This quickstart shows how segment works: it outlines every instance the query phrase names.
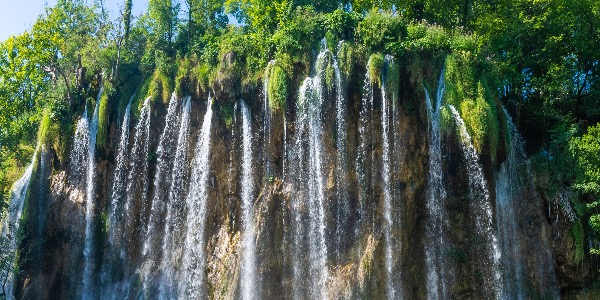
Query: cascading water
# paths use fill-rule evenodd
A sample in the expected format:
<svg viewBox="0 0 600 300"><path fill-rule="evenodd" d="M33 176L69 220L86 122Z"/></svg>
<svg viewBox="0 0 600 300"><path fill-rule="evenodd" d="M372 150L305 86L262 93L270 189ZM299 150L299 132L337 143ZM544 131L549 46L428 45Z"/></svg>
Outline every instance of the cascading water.
<svg viewBox="0 0 600 300"><path fill-rule="evenodd" d="M254 299L258 298L256 293L257 289L256 280L257 276L256 272L255 249L255 238L256 233L254 229L254 207L253 209L254 189L252 159L252 131L250 110L244 101L241 101L242 125L242 141L243 145L242 164L242 180L241 184L242 192L242 201L241 205L242 213L242 247L241 270L241 299Z"/></svg>
<svg viewBox="0 0 600 300"><path fill-rule="evenodd" d="M36 149L31 162L21 177L14 183L10 193L9 204L8 210L1 224L0 231L0 236L6 244L2 243L2 247L6 246L7 250L3 248L3 252L11 256L14 255L16 258L16 253L19 241L19 230L27 193L38 151ZM0 278L6 278L3 289L6 299L14 299L13 291L15 282L14 280L13 266L8 259L9 266L4 266L0 271Z"/></svg>
<svg viewBox="0 0 600 300"><path fill-rule="evenodd" d="M265 70L265 74L268 74L264 77L263 84L263 124L263 148L264 172L265 176L272 176L271 165L270 149L271 145L271 111L269 107L269 98L268 94L269 84L269 75L272 68L276 65L276 60L270 60Z"/></svg>
<svg viewBox="0 0 600 300"><path fill-rule="evenodd" d="M347 170L348 166L347 135L346 106L347 106L341 72L338 63L337 59L333 58L333 65L335 80L336 102L336 130L337 134L336 143L337 152L336 167L336 213L335 218L336 229L335 236L336 240L335 255L335 260L339 263L341 256L341 250L342 244L347 237L347 233L344 229L349 222L350 208L350 201L348 193L348 179ZM337 49L341 49L341 41Z"/></svg>
<svg viewBox="0 0 600 300"><path fill-rule="evenodd" d="M382 73L382 87L381 91L382 101L381 107L382 111L381 115L382 123L382 164L383 168L382 172L383 206L384 222L385 220L384 228L385 250L386 285L387 299L402 299L401 295L397 296L395 286L393 282L394 275L394 247L392 239L392 229L393 225L392 212L392 193L390 183L390 152L389 129L389 111L390 107L388 98L386 94L386 79ZM386 56L385 61L385 66L393 62L392 57Z"/></svg>
<svg viewBox="0 0 600 300"><path fill-rule="evenodd" d="M156 251L161 233L164 213L168 195L168 189L164 186L170 186L170 181L173 168L173 156L176 145L175 135L177 134L178 114L177 110L179 101L174 92L171 96L165 119L165 126L162 133L157 151L157 157L156 170L154 180L154 195L152 201L144 245L143 251L144 255L149 255L148 259L152 261L158 258Z"/></svg>
<svg viewBox="0 0 600 300"><path fill-rule="evenodd" d="M373 114L373 91L371 75L369 71L367 71L365 77L358 122L358 135L359 142L356 159L356 170L359 187L359 205L358 212L360 224L366 217L366 206L367 198L371 190L371 177L370 179L372 164L371 157L368 150L369 149L373 133L370 126ZM359 227L358 225L356 234L358 238Z"/></svg>
<svg viewBox="0 0 600 300"><path fill-rule="evenodd" d="M129 159L128 147L129 145L129 138L130 116L132 97L126 108L122 123L118 150L112 188L111 207L109 211L109 242L114 247L118 247L122 233L122 228L121 224L123 223L124 203L126 183L126 175Z"/></svg>
<svg viewBox="0 0 600 300"><path fill-rule="evenodd" d="M499 248L502 254L501 267L502 272L501 289L500 299L530 299L530 277L537 276L544 284L539 289L547 299L560 299L558 291L554 288L556 284L554 265L552 254L548 251L550 247L543 230L538 233L542 235L538 244L542 246L540 250L544 252L538 255L538 259L526 266L523 262L522 252L527 251L521 241L523 229L519 224L519 213L528 203L522 201L522 195L529 189L531 184L528 180L531 176L525 151L524 142L507 110L503 106L503 111L507 127L507 156L506 161L502 163L496 177L496 211Z"/></svg>
<svg viewBox="0 0 600 300"><path fill-rule="evenodd" d="M150 96L144 102L140 112L139 120L135 128L134 142L129 159L129 172L127 178L127 189L123 211L126 215L123 220L123 233L121 243L120 256L122 257L123 269L127 277L131 276L131 272L136 266L139 254L137 248L133 248L133 245L138 245L142 238L140 234L145 229L143 224L145 217L146 200L148 189L148 160L150 128ZM127 279L123 287L123 292L126 296L129 292L131 280Z"/></svg>
<svg viewBox="0 0 600 300"><path fill-rule="evenodd" d="M210 169L210 145L212 114L212 100L209 98L206 112L196 146L195 155L193 162L189 191L186 199L187 211L185 222L187 226L185 236L185 244L183 252L181 275L179 279L178 289L179 297L184 298L196 299L204 297L204 276L205 250L204 233L206 214L206 206L208 198L208 180ZM164 262L168 264L180 265L174 254L174 257L165 257ZM176 278L169 278L166 280L172 280Z"/></svg>
<svg viewBox="0 0 600 300"><path fill-rule="evenodd" d="M501 293L500 288L500 284L501 277L499 269L500 255L497 238L493 230L493 213L491 207L489 191L487 187L487 184L479 158L465 124L458 112L452 105L448 105L454 119L459 129L462 151L467 163L467 171L469 179L469 190L471 199L470 208L474 217L476 233L486 244L486 249L480 255L485 258L483 264L481 272L485 274L484 285L487 292L493 293L491 296L500 297Z"/></svg>
<svg viewBox="0 0 600 300"><path fill-rule="evenodd" d="M429 94L426 88L424 89L426 100L427 114L429 122L429 132L430 136L429 147L429 164L427 200L426 206L429 214L429 218L426 228L425 253L427 272L427 297L430 299L446 299L449 297L448 290L451 278L451 267L443 256L443 252L446 245L445 230L447 219L445 208L446 191L443 183L441 142L440 129L440 117L441 105L445 89L444 76L445 70L442 68L438 83L435 107L431 101Z"/></svg>
<svg viewBox="0 0 600 300"><path fill-rule="evenodd" d="M101 95L102 95L102 88L101 88L97 98L92 121L89 125L88 134L88 149L86 192L85 229L84 249L83 250L84 260L83 283L83 299L91 299L94 295L92 277L95 268L94 255L94 247L93 243L94 239L94 234L93 221L95 205L94 192L95 185L94 181L96 173L95 162L96 139L98 127L98 113Z"/></svg>
<svg viewBox="0 0 600 300"><path fill-rule="evenodd" d="M305 208L304 201L308 196L306 192L307 185L306 178L308 171L308 167L306 161L307 152L305 143L307 134L307 125L308 114L307 109L309 93L309 86L311 83L311 79L307 78L302 85L299 92L299 98L296 104L296 133L295 140L290 150L291 153L289 167L295 172L288 172L290 179L294 186L295 192L292 196L292 202L291 206L293 222L292 223L292 232L293 236L292 247L293 299L302 299L306 298L305 289L306 285L304 281L307 277L304 267L307 263L306 250L306 240L305 233L306 229L304 225L305 215Z"/></svg>
<svg viewBox="0 0 600 300"><path fill-rule="evenodd" d="M87 171L89 139L89 125L87 109L87 104L83 113L76 125L76 130L74 136L73 146L70 153L69 174L69 180L70 184L78 188L78 190L83 190L85 187L85 181L87 174L84 172Z"/></svg>
<svg viewBox="0 0 600 300"><path fill-rule="evenodd" d="M171 257L174 252L177 245L181 245L180 241L175 239L183 234L183 227L181 221L184 217L184 209L185 205L183 202L187 189L188 165L188 141L190 133L191 101L191 97L186 97L182 110L176 149L173 164L171 184L166 205L166 211L163 224L164 233L161 250L163 259ZM172 292L170 291L172 283L167 280L160 280L159 297L166 300ZM163 267L162 271L165 278L171 278L174 271L173 265L169 263Z"/></svg>
<svg viewBox="0 0 600 300"><path fill-rule="evenodd" d="M502 299L525 299L523 276L523 266L519 258L520 244L515 209L515 202L518 201L518 194L523 185L519 168L521 168L525 162L525 156L523 142L517 131L515 126L505 109L503 109L507 124L510 147L508 148L507 159L501 166L496 178L496 201L497 225L499 244L502 255Z"/></svg>
<svg viewBox="0 0 600 300"><path fill-rule="evenodd" d="M322 107L324 103L324 89L326 61L332 53L325 49L319 55L317 59L316 76L305 80L300 88L298 101L296 126L298 127L291 165L296 174L292 180L297 194L293 199L294 229L294 260L293 264L294 280L294 298L326 299L327 295L327 284L328 272L327 261L328 255L325 240L325 212L324 208L325 196L325 176L323 168L324 161L322 113ZM308 262L302 261L301 257L305 241L308 252ZM302 279L308 279L308 287L302 283ZM308 266L308 270L304 270L305 262ZM308 224L302 224L306 218ZM310 277L303 277L309 273Z"/></svg>
<svg viewBox="0 0 600 300"><path fill-rule="evenodd" d="M110 207L108 213L108 235L109 245L111 254L118 256L117 265L120 266L120 263L126 259L123 247L124 221L125 208L124 210L126 196L127 172L129 165L129 133L131 120L131 104L135 95L133 95L126 107L123 119L121 123L121 132L117 152L116 164L113 179ZM122 295L117 295L117 290L108 277L115 270L108 264L103 264L103 268L102 272L104 282L102 294L104 296L110 295L112 299L122 298Z"/></svg>

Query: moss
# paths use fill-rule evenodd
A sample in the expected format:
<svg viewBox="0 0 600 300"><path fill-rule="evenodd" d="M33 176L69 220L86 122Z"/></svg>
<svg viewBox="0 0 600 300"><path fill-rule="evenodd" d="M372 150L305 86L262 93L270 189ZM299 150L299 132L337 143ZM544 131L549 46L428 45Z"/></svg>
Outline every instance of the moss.
<svg viewBox="0 0 600 300"><path fill-rule="evenodd" d="M446 84L445 102L459 108L461 116L464 120L468 131L472 138L474 146L479 153L483 153L487 146L493 161L496 159L497 151L500 140L500 122L498 119L498 113L495 96L486 85L487 79L482 75L478 74L479 67L472 53L465 51L461 51L449 55L446 59L446 68L445 72Z"/></svg>
<svg viewBox="0 0 600 300"><path fill-rule="evenodd" d="M146 95L141 98L151 97L151 101L156 101L160 100L165 104L167 104L170 98L171 94L174 89L173 85L173 81L165 74L157 70L153 74L152 79L150 82L147 95Z"/></svg>
<svg viewBox="0 0 600 300"><path fill-rule="evenodd" d="M197 81L200 88L205 91L209 89L209 85L212 71L210 65L206 64L200 63L193 68L192 73L194 77Z"/></svg>
<svg viewBox="0 0 600 300"><path fill-rule="evenodd" d="M101 148L106 146L106 142L108 137L108 131L109 117L111 108L110 103L110 99L115 96L115 91L111 84L105 84L103 93L100 98L98 121L97 142L97 147Z"/></svg>
<svg viewBox="0 0 600 300"><path fill-rule="evenodd" d="M369 75L372 81L372 83L376 83L380 88L381 86L381 75L384 63L384 58L382 54L380 53L375 53L370 56L367 66L368 68Z"/></svg>
<svg viewBox="0 0 600 300"><path fill-rule="evenodd" d="M52 131L52 122L49 108L46 108L43 113L43 114L38 131L37 140L38 138L38 143L43 144L48 144L52 139L51 135Z"/></svg>
<svg viewBox="0 0 600 300"><path fill-rule="evenodd" d="M235 114L234 108L234 104L232 103L221 103L221 105L219 105L219 109L221 114L222 115L225 122L226 127L230 130L233 123L234 114Z"/></svg>
<svg viewBox="0 0 600 300"><path fill-rule="evenodd" d="M575 256L574 258L577 263L582 263L584 258L584 231L582 223L579 221L577 221L572 224L570 229L571 235L572 236L575 248Z"/></svg>
<svg viewBox="0 0 600 300"><path fill-rule="evenodd" d="M474 64L473 66L474 56L469 52L459 52L447 56L446 61L445 77L446 81L446 103L454 105L456 107L460 107L460 102L464 100L473 100L477 98L477 81L475 77Z"/></svg>
<svg viewBox="0 0 600 300"><path fill-rule="evenodd" d="M460 111L461 115L464 120L468 130L472 137L474 146L479 153L482 153L485 145L489 146L490 153L494 158L499 142L499 122L496 116L495 107L491 105L485 100L483 87L479 83L477 98L474 100L467 99L460 103Z"/></svg>
<svg viewBox="0 0 600 300"><path fill-rule="evenodd" d="M191 66L192 62L190 57L186 57L178 62L178 66L176 75L175 82L174 92L181 98L187 91L183 91L189 88L189 85L191 77Z"/></svg>
<svg viewBox="0 0 600 300"><path fill-rule="evenodd" d="M451 114L447 106L442 106L440 109L440 127L442 131L442 133L447 134L452 133L454 129L455 123Z"/></svg>
<svg viewBox="0 0 600 300"><path fill-rule="evenodd" d="M265 75L268 79L267 91L269 102L269 106L272 112L283 112L285 109L288 92L288 87L290 79L289 76L291 69L291 65L289 56L283 55L278 57L275 63L271 67L267 69Z"/></svg>
<svg viewBox="0 0 600 300"><path fill-rule="evenodd" d="M350 43L346 42L342 42L339 47L337 55L338 63L341 73L347 78L349 78L352 72L355 58L354 57L355 50L354 46Z"/></svg>
<svg viewBox="0 0 600 300"><path fill-rule="evenodd" d="M326 63L325 72L326 86L330 89L332 89L335 85L335 70L331 56L329 56Z"/></svg>

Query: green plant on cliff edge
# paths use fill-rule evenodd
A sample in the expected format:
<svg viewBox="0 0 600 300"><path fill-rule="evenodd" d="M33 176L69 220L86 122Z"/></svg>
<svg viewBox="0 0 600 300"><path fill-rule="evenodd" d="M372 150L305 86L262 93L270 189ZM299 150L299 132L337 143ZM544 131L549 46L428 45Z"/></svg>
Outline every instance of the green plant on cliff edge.
<svg viewBox="0 0 600 300"><path fill-rule="evenodd" d="M579 220L576 220L571 226L570 231L573 238L573 240L575 248L575 261L579 263L583 262L584 254L584 231L583 226Z"/></svg>
<svg viewBox="0 0 600 300"><path fill-rule="evenodd" d="M107 139L108 137L109 117L111 110L111 105L110 101L117 95L113 86L110 82L105 82L103 92L100 98L98 121L97 142L97 147L102 148L106 146Z"/></svg>
<svg viewBox="0 0 600 300"><path fill-rule="evenodd" d="M382 54L380 53L375 53L370 56L370 57L367 65L370 78L373 84L377 84L378 87L381 87L381 74L384 64L384 58Z"/></svg>
<svg viewBox="0 0 600 300"><path fill-rule="evenodd" d="M291 69L290 57L286 55L280 55L272 66L267 70L265 75L268 78L267 91L269 102L269 106L272 112L283 112L285 109L288 92L289 76Z"/></svg>
<svg viewBox="0 0 600 300"><path fill-rule="evenodd" d="M589 127L586 134L580 137L574 137L569 142L569 149L576 162L575 166L576 181L573 187L583 194L583 199L586 205L586 214L589 215L588 224L596 233L600 233L600 122L597 125ZM593 248L589 251L594 254L600 254L600 249Z"/></svg>
<svg viewBox="0 0 600 300"><path fill-rule="evenodd" d="M486 78L478 68L476 60L473 54L467 51L459 51L459 52L448 56L446 60L446 102L453 105L458 108L467 128L473 140L474 147L479 153L483 153L487 145L489 152L493 159L495 159L500 137L500 124L498 120L498 113L496 107L496 100L494 95L488 91L491 88L485 86Z"/></svg>

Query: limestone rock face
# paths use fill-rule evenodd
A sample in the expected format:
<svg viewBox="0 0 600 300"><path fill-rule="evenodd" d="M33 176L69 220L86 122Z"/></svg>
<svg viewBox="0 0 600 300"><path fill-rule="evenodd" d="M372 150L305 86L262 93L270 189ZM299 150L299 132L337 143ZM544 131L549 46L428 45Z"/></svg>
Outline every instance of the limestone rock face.
<svg viewBox="0 0 600 300"><path fill-rule="evenodd" d="M385 187L383 183L381 89L373 88L372 111L367 115L366 124L360 124L362 104L364 76L355 74L345 84L346 113L347 183L342 192L346 195L348 212L343 223L335 222L339 208L336 160L338 156L335 97L334 89L326 91L320 114L322 151L324 233L327 257L326 299L385 299L387 279L407 299L428 299L426 257L426 226L431 220L427 207L429 160L429 126L422 88L407 74L401 79L395 111L389 116L391 145L390 187ZM311 278L298 283L294 277L296 256L293 232L312 218L309 206L295 205L301 189L290 179L301 171L290 167L291 148L294 143L307 143L295 137L304 129L293 121L302 113L297 107L298 91L288 93L287 108L282 114L265 111L262 86L239 92L239 79L223 73L215 88L211 133L204 238L194 247L204 247L203 275L206 281L202 289L209 299L240 299L242 214L241 197L241 122L236 103L240 94L249 105L252 115L253 162L252 169L256 270L259 299L289 299L299 285L309 285ZM39 221L29 221L18 291L20 297L30 299L66 299L80 296L85 228L85 188L70 182L67 164L41 159L45 171L38 168L33 182L41 188L29 195L28 215L40 217ZM520 190L516 220L521 247L518 255L523 263L528 298L550 298L555 294L545 292L560 289L563 297L569 297L590 282L596 262L580 264L574 261L574 242L569 232L572 222L563 216L560 207L548 204L530 184ZM478 257L480 241L471 223L477 216L469 210L468 177L459 137L450 129L442 135L442 170L447 197L443 205L448 217L448 246L443 252L454 273L448 296L459 299L479 299L488 293L483 271L487 257ZM116 165L118 133L115 120L111 120L111 140L106 149L97 149L94 224L94 242L98 254L94 259L98 298L108 297L112 288L126 281L127 295L133 298L156 298L147 290L143 270L149 254L143 254L143 244L132 242L128 246L136 254L125 258L129 263L127 268L118 264L108 240L107 214L111 204L112 182ZM148 169L147 179L149 184L146 206L150 208L154 193L153 181L157 171L157 150L165 123L166 105L154 102L150 122ZM187 158L194 157L207 104L207 93L192 99ZM389 232L393 246L391 261L386 261L385 223L383 195L386 188L390 188L392 225ZM492 162L490 153L483 153L481 159L489 190L495 191L494 177L501 162ZM143 240L145 231L136 229L128 235ZM230 66L236 55L229 52L222 63ZM309 249L301 248L302 262L310 259ZM149 268L158 273L164 266L157 262ZM420 77L436 77L430 70L424 70ZM393 279L386 272L386 264L393 266ZM368 127L369 135L361 141L361 133ZM189 159L183 165L189 168L195 163ZM364 185L360 172L364 172L368 185ZM293 76L294 84L300 85L298 76ZM550 275L555 276L556 282L547 282ZM491 204L497 200L492 192ZM138 214L150 214L149 209Z"/></svg>

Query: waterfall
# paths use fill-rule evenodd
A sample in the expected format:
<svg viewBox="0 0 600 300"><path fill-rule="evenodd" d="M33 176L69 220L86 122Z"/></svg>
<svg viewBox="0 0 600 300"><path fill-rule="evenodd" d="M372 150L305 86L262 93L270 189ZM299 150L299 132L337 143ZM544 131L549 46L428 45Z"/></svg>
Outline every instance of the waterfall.
<svg viewBox="0 0 600 300"><path fill-rule="evenodd" d="M109 226L110 230L109 235L109 241L112 247L118 247L122 233L123 211L126 183L126 175L129 159L128 147L129 142L130 113L133 96L132 96L126 108L121 128L121 132L117 157L116 160L116 165L112 188L111 207L109 211Z"/></svg>
<svg viewBox="0 0 600 300"><path fill-rule="evenodd" d="M527 179L531 176L525 151L524 142L507 110L502 107L507 127L507 160L501 164L500 169L496 175L496 208L499 248L502 254L501 265L502 269L501 292L500 299L529 299L527 288L528 281L527 268L523 263L521 253L526 250L520 239L523 233L518 223L519 213L524 205L530 205L521 201L523 192L528 189L531 184ZM539 287L545 298L558 299L560 294L555 290L556 282L553 258L545 233L541 231L542 236L540 242L545 253L539 255L538 260L534 260L533 266L529 266L534 276L538 276L543 283L547 284L547 288Z"/></svg>
<svg viewBox="0 0 600 300"><path fill-rule="evenodd" d="M87 165L86 199L85 222L85 234L83 254L84 258L83 285L83 299L89 299L93 297L93 290L92 276L94 273L94 236L93 220L95 205L94 206L95 171L95 158L96 138L98 127L98 113L101 95L102 95L102 89L101 87L96 102L92 122L89 124Z"/></svg>
<svg viewBox="0 0 600 300"><path fill-rule="evenodd" d="M179 278L179 297L184 298L196 299L203 298L205 254L204 232L206 215L206 206L208 198L208 181L210 169L209 158L210 160L210 139L212 115L212 101L209 96L207 110L203 122L196 146L193 162L191 176L189 191L186 201L187 207L185 241L183 252L181 276ZM165 259L173 259L171 256ZM170 260L165 263L173 263Z"/></svg>
<svg viewBox="0 0 600 300"><path fill-rule="evenodd" d="M392 230L393 226L392 211L392 199L390 183L390 152L389 129L389 111L390 107L386 92L386 81L382 73L382 90L381 88L382 103L381 107L382 111L381 117L382 121L382 164L383 168L382 173L383 205L384 223L385 255L386 283L387 299L396 299L396 292L393 280L394 274L394 260L393 249L395 245L392 244ZM385 56L385 65L393 63L393 59L389 56ZM402 295L398 295L399 300Z"/></svg>
<svg viewBox="0 0 600 300"><path fill-rule="evenodd" d="M6 252L10 257L2 257L7 259L8 266L4 266L0 271L0 278L6 278L5 284L4 288L6 299L14 299L13 291L14 289L14 283L13 262L16 258L19 241L19 230L27 193L38 151L36 149L30 163L25 170L23 174L13 185L10 193L9 204L7 214L3 216L3 221L0 225L0 237L3 247L9 248Z"/></svg>
<svg viewBox="0 0 600 300"><path fill-rule="evenodd" d="M158 241L159 242L158 238L161 234L163 220L168 189L163 186L169 186L172 182L167 181L171 179L173 168L173 155L177 152L175 143L179 141L175 140L178 128L178 100L174 92L170 99L163 131L159 143L157 151L157 157L156 170L153 183L154 189L154 194L151 205L146 237L144 243L143 254L151 256L147 259L153 260L158 258L156 251Z"/></svg>
<svg viewBox="0 0 600 300"><path fill-rule="evenodd" d="M265 76L263 82L263 115L263 149L264 171L264 176L268 177L272 176L270 151L271 147L271 111L269 105L268 89L269 87L269 80L271 69L275 66L276 60L271 60L267 65L265 72Z"/></svg>
<svg viewBox="0 0 600 300"><path fill-rule="evenodd" d="M440 113L442 100L445 89L444 76L445 70L442 69L438 82L435 105L434 107L426 88L424 88L426 100L427 114L429 122L429 133L430 137L429 146L429 163L427 201L426 205L429 215L429 219L426 228L425 251L427 274L427 297L430 299L445 299L449 298L448 289L451 279L451 268L443 254L444 248L447 247L445 233L447 222L447 214L445 210L445 205L446 191L443 183L441 142L440 129Z"/></svg>
<svg viewBox="0 0 600 300"><path fill-rule="evenodd" d="M146 199L148 191L148 161L150 130L150 96L144 102L140 112L140 116L137 124L135 128L134 142L129 159L129 172L127 176L127 186L124 209L125 216L123 220L124 231L122 237L120 254L123 260L123 269L127 277L131 275L132 270L136 267L139 257L138 244L141 240L142 236L139 232L143 232L146 208L147 203ZM131 280L127 280L123 288L126 296L130 290Z"/></svg>
<svg viewBox="0 0 600 300"><path fill-rule="evenodd" d="M491 201L487 184L480 161L464 122L455 108L451 105L448 106L459 129L462 151L467 163L467 171L469 179L469 191L471 198L470 208L472 213L475 217L475 223L476 233L485 241L487 248L485 253L481 253L481 257L485 257L481 272L487 275L485 286L486 291L494 292L496 297L500 297L500 288L499 284L501 277L499 270L500 254L498 247L498 241L493 231Z"/></svg>
<svg viewBox="0 0 600 300"><path fill-rule="evenodd" d="M183 233L182 221L184 217L184 209L185 205L183 202L188 185L188 141L190 134L191 97L187 96L184 102L182 109L180 124L170 181L171 183L166 204L166 213L164 217L163 228L164 232L161 250L163 260L170 257L178 245L181 245L179 238ZM161 299L167 299L171 293L169 288L173 284L168 280L164 280L160 282L159 294ZM172 264L165 265L162 271L165 278L170 279L173 273ZM160 206L164 208L164 204L160 204Z"/></svg>
<svg viewBox="0 0 600 300"><path fill-rule="evenodd" d="M335 104L336 110L336 130L337 134L336 143L337 152L336 167L336 206L335 218L336 230L335 235L336 241L335 258L336 262L340 262L341 256L341 250L342 244L347 237L347 233L343 230L348 227L350 211L350 200L348 194L348 182L347 167L348 163L347 138L347 133L346 106L347 106L342 78L337 59L333 58L333 64L335 79L336 100ZM337 49L341 49L341 42Z"/></svg>
<svg viewBox="0 0 600 300"><path fill-rule="evenodd" d="M311 79L307 78L301 86L296 104L296 134L294 142L291 146L290 153L291 151L289 166L295 172L288 172L291 181L294 187L294 192L292 195L291 211L292 225L291 227L293 236L292 241L292 251L293 295L293 299L303 299L307 297L305 294L306 283L303 281L308 277L304 268L307 262L305 242L306 239L305 234L306 229L304 225L305 215L305 207L304 202L307 196L306 191L306 177L308 172L308 168L305 162L307 153L305 144L307 132L306 123L308 116L307 109L308 85L311 84Z"/></svg>
<svg viewBox="0 0 600 300"><path fill-rule="evenodd" d="M516 217L515 205L518 200L519 193L523 186L519 170L525 161L525 156L523 142L506 110L503 108L508 130L508 141L510 145L507 150L507 159L501 166L496 178L496 200L497 226L499 245L502 255L503 276L501 281L502 287L501 299L526 299L524 288L523 275L523 266L519 258L520 247L519 236Z"/></svg>
<svg viewBox="0 0 600 300"><path fill-rule="evenodd" d="M241 206L242 214L242 247L241 270L241 293L242 299L257 299L257 288L255 280L257 278L255 256L255 244L254 213L253 203L254 197L253 169L252 164L252 131L250 110L246 104L242 99L241 103L242 121L242 141L243 145L242 166L242 180L241 184L242 190L242 202Z"/></svg>
<svg viewBox="0 0 600 300"><path fill-rule="evenodd" d="M358 205L359 223L362 223L366 217L366 207L365 207L368 195L371 191L371 183L370 176L372 171L368 169L372 164L371 157L368 150L372 139L372 133L370 125L373 117L373 92L372 79L369 71L367 71L365 77L358 121L358 138L359 142L356 159L356 170L359 186L359 203ZM357 225L356 238L358 238L361 227Z"/></svg>
<svg viewBox="0 0 600 300"><path fill-rule="evenodd" d="M294 234L294 259L293 263L294 285L294 298L304 298L303 294L312 299L323 299L327 297L327 284L328 272L327 261L328 255L325 240L325 193L324 150L323 141L324 137L322 119L322 107L325 101L324 97L325 67L331 53L325 49L318 55L315 78L306 78L300 89L296 118L296 140L292 151L293 155L291 165L296 174L292 180L296 190L293 198ZM308 251L308 262L302 260L303 252ZM303 279L308 280L307 285L302 283ZM306 218L308 224L303 223ZM304 269L307 263L308 269ZM303 247L305 242L307 247Z"/></svg>
<svg viewBox="0 0 600 300"><path fill-rule="evenodd" d="M79 189L85 189L85 179L87 175L84 171L87 169L89 140L89 126L87 108L86 104L83 114L76 124L76 130L73 139L74 139L73 144L69 157L69 183Z"/></svg>
<svg viewBox="0 0 600 300"><path fill-rule="evenodd" d="M140 112L140 117L138 123L135 128L134 144L131 152L128 177L125 210L128 215L126 219L126 235L128 239L123 242L128 243L140 237L134 236L135 232L144 227L138 223L143 223L145 210L148 187L148 178L147 180L148 168L149 138L150 132L150 96L144 102L143 106Z"/></svg>
<svg viewBox="0 0 600 300"><path fill-rule="evenodd" d="M124 210L126 193L127 175L127 170L129 166L129 133L131 120L131 105L136 95L132 95L128 104L126 107L123 119L121 123L121 130L117 152L116 165L113 178L112 191L110 203L110 207L108 211L108 226L109 230L108 234L110 254L104 257L116 256L116 264L120 266L120 262L126 260L125 256L122 239L124 231ZM113 300L123 296L117 294L117 289L111 285L104 285L105 290L101 291L103 295L109 295ZM104 283L108 283L106 277L109 277L114 270L109 264L103 264L102 274Z"/></svg>

